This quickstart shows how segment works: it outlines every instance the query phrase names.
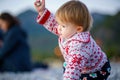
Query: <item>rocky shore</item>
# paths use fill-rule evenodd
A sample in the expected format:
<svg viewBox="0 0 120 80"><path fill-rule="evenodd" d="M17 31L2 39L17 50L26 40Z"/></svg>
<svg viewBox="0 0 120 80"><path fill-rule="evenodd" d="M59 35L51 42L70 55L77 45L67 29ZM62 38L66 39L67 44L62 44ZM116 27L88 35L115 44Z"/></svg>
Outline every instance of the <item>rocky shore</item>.
<svg viewBox="0 0 120 80"><path fill-rule="evenodd" d="M62 80L62 68L60 67L51 67L47 69L36 69L31 72L18 73L8 72L0 73L0 80ZM120 80L120 74L119 76L120 72L120 63L111 63L112 68L111 75L110 75L108 80Z"/></svg>

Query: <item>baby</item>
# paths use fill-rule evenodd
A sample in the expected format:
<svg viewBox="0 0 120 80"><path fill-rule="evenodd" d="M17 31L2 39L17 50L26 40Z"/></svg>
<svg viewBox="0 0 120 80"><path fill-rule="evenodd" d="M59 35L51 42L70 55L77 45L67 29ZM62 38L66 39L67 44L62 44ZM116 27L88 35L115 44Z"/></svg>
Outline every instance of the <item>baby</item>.
<svg viewBox="0 0 120 80"><path fill-rule="evenodd" d="M59 46L61 50L63 56L65 60L64 65L63 63L64 69L64 71L63 80L107 80L107 79L110 74L111 67L106 55L96 43L90 34L90 32L89 32L92 25L92 19L90 14L85 4L80 1L76 0L73 0L69 1L61 6L57 11L55 15L55 16L47 9L45 7L45 0L39 1L37 0L35 3L35 7L39 14L37 18L37 22L45 27L45 28L59 37L58 42L59 40ZM39 6L38 4L37 6L38 2L40 2Z"/></svg>

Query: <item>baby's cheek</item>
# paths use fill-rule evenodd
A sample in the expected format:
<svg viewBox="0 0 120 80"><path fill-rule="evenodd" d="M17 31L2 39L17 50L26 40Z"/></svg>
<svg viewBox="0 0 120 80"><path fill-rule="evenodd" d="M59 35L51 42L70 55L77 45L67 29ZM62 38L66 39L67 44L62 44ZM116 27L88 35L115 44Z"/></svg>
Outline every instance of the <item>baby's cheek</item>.
<svg viewBox="0 0 120 80"><path fill-rule="evenodd" d="M63 32L65 33L65 36L70 36L71 33L68 31Z"/></svg>

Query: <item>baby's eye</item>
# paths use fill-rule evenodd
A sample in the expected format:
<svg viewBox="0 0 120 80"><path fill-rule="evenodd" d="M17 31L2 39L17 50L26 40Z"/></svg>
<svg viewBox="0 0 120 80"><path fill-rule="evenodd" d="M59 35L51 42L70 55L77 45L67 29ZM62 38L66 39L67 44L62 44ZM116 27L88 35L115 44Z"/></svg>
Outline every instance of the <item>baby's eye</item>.
<svg viewBox="0 0 120 80"><path fill-rule="evenodd" d="M64 28L65 28L65 26L61 26Z"/></svg>

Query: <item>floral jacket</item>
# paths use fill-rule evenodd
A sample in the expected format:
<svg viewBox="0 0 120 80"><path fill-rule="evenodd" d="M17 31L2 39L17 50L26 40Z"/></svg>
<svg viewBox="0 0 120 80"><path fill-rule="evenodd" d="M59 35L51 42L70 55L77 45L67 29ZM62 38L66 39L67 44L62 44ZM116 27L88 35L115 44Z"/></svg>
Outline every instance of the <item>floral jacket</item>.
<svg viewBox="0 0 120 80"><path fill-rule="evenodd" d="M105 54L101 49L96 43L91 36L89 32L81 32L76 34L70 38L66 40L65 40L61 37L60 36L58 40L59 42L59 46L61 50L63 56L65 60L64 65L64 66L66 69L63 76L63 80L79 80L80 75L84 73L88 73L97 71L101 70L102 66L107 62L107 58ZM57 29L58 24L59 25L56 21L54 16L50 11L46 9L43 14L42 16L38 15L37 20L38 23L43 25L47 30L59 36Z"/></svg>

